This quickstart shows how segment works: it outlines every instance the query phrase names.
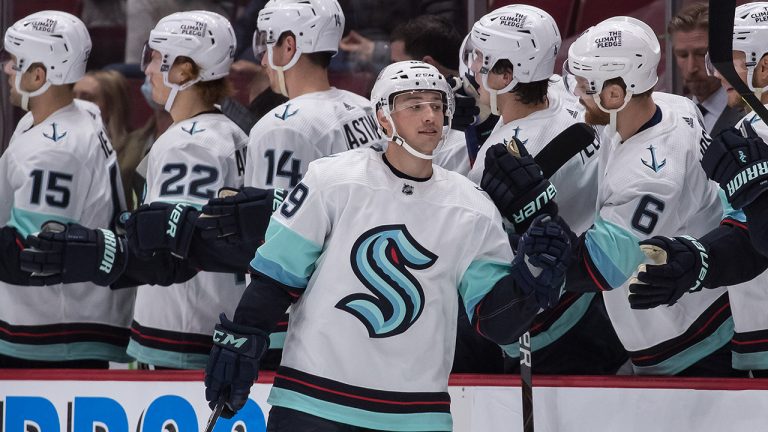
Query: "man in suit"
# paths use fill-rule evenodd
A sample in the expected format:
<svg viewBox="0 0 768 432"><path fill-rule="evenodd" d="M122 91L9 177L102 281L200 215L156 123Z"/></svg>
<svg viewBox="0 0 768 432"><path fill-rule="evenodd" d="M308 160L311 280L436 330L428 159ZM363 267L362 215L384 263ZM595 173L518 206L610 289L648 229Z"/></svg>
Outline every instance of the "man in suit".
<svg viewBox="0 0 768 432"><path fill-rule="evenodd" d="M723 129L734 126L744 115L741 99L730 101L726 89L721 86L720 82L716 77L707 75L705 64L705 56L708 50L708 26L709 22L708 5L704 3L694 3L682 9L677 15L673 17L668 26L668 31L672 39L673 51L677 65L683 78L685 86L701 112L705 128L709 134L713 136Z"/></svg>

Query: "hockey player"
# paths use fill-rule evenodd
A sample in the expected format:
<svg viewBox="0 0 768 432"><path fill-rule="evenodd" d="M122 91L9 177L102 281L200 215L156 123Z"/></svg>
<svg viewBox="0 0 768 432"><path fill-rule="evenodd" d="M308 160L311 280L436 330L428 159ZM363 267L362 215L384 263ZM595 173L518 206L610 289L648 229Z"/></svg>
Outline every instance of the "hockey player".
<svg viewBox="0 0 768 432"><path fill-rule="evenodd" d="M687 236L668 237L658 236L640 243L654 251L662 252L666 259L657 265L640 266L637 282L630 285L630 303L637 308L650 308L674 303L701 289L732 285L728 288L735 328L732 346L734 368L749 371L755 376L768 376L767 345L764 338L768 331L768 320L764 312L768 299L766 290L768 259L750 244L750 237L756 247L765 241L768 200L766 181L768 170L768 147L762 138L768 138L768 128L756 114L749 114L733 129L726 130L714 139L705 152L702 163L707 176L721 184L725 207L725 216L719 227L698 238ZM768 45L765 39L768 29L761 17L768 16L768 2L743 4L736 9L733 36L734 66L743 81L766 103L768 99L762 92L768 84ZM724 87L734 92L730 85L720 76Z"/></svg>
<svg viewBox="0 0 768 432"><path fill-rule="evenodd" d="M124 207L122 187L115 154L106 135L98 108L91 103L73 99L72 85L84 75L91 44L85 25L75 16L60 11L42 11L23 18L8 29L4 37L4 48L11 58L2 66L11 88L11 103L28 112L18 124L7 149L0 159L0 220L5 251L14 256L21 246L20 238L39 230L42 223L53 220L65 223L75 221L91 227L108 227ZM125 362L134 290L115 292L96 288L92 283L84 283L35 287L23 287L2 283L0 289L0 367L108 367L108 361ZM9 282L26 283L25 277L12 277Z"/></svg>
<svg viewBox="0 0 768 432"><path fill-rule="evenodd" d="M459 291L475 328L498 343L509 343L523 333L538 309L558 295L563 279L560 271L570 250L562 228L548 220L536 220L522 240L514 258L494 204L466 178L433 165L428 158L444 138L453 105L452 91L438 71L425 63L412 61L392 64L382 71L371 94L378 121L390 142L385 153L366 148L316 160L273 217L265 241L252 262L252 280L230 322L223 314L214 334L214 346L206 370L206 398L212 405L223 399L227 416L244 406L270 332L289 304L294 305L283 357L269 400L272 407L267 428L272 431L364 429L400 431L451 431L451 420L447 381L452 356Z"/></svg>
<svg viewBox="0 0 768 432"><path fill-rule="evenodd" d="M525 5L510 5L495 10L475 23L464 48L467 67L480 86L480 94L502 118L478 154L478 159L469 174L469 179L486 188L481 182L485 168L485 155L494 144L506 144L516 139L535 157L549 141L569 126L584 119L584 111L575 97L566 91L559 75L553 76L555 58L562 42L554 19L542 9ZM626 360L626 355L609 322L601 297L595 293L567 293L558 308L542 312L534 322L531 342L536 360L533 364L535 372L555 374L613 374ZM520 207L507 202L496 201L502 214L518 233L524 232L535 213L522 211L525 204L554 186L557 191L559 212L575 232L582 233L592 225L595 215L594 206L597 196L597 151L599 144L595 143L589 148L574 156L550 178L551 183L545 180L522 187L529 199L520 198ZM504 348L508 358L507 365L510 372L519 369L519 347L516 343ZM553 215L557 214L557 206L549 201L542 210ZM521 164L519 172L510 172L509 176L518 176L526 170ZM572 361L562 362L563 355L572 355Z"/></svg>
<svg viewBox="0 0 768 432"><path fill-rule="evenodd" d="M576 90L593 122L607 124L602 142L596 222L578 241L574 263L568 270L568 289L603 292L607 311L619 337L629 353L636 374L731 376L729 342L734 330L726 289L705 290L681 300L672 306L645 310L631 310L627 295L628 280L644 257L637 245L639 239L659 234L672 236L690 232L700 235L716 226L722 211L714 184L708 181L698 166L701 155L710 141L699 120L696 108L689 99L662 93L652 93L657 77L656 69L660 56L660 47L654 32L644 23L631 17L616 17L604 21L586 31L569 49L567 67L575 76Z"/></svg>
<svg viewBox="0 0 768 432"><path fill-rule="evenodd" d="M264 189L277 187L288 189L296 186L305 173L310 162L321 157L351 149L385 143L376 126L375 118L365 99L350 92L331 87L328 78L328 66L333 55L337 52L346 19L337 0L270 0L259 13L258 28L254 36L254 52L267 72L272 90L289 98L289 101L277 107L263 117L250 132L245 185Z"/></svg>

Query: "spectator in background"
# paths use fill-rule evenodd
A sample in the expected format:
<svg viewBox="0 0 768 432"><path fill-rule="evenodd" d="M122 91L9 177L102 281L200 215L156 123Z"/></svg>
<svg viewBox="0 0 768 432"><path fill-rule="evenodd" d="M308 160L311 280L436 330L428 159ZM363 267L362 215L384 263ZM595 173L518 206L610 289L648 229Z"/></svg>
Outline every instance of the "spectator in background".
<svg viewBox="0 0 768 432"><path fill-rule="evenodd" d="M705 64L705 56L708 50L708 36L709 16L708 5L704 3L694 3L682 9L670 22L668 26L668 31L671 37L675 59L685 85L701 112L705 128L710 135L715 135L723 129L735 125L744 115L743 109L737 104L729 104L727 92L716 77L708 75Z"/></svg>
<svg viewBox="0 0 768 432"><path fill-rule="evenodd" d="M126 80L119 72L112 70L89 72L74 85L74 93L76 98L92 102L98 106L101 112L101 116L108 136L116 152L123 182L123 189L126 194L126 202L130 202L131 193L130 189L132 174L135 170L138 160L134 163L126 157L130 153L126 148L130 122L130 100L128 96L128 85Z"/></svg>

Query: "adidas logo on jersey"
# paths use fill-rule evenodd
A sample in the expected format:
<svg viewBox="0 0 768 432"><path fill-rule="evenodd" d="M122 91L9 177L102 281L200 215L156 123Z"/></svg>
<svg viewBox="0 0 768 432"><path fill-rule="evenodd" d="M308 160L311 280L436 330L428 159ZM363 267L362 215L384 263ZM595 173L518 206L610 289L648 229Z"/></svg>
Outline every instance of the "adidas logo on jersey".
<svg viewBox="0 0 768 432"><path fill-rule="evenodd" d="M693 128L694 126L693 119L689 117L683 117L684 121L687 123L690 128Z"/></svg>
<svg viewBox="0 0 768 432"><path fill-rule="evenodd" d="M529 218L555 197L556 193L556 188L551 183L544 192L541 193L533 200L527 204L520 210L513 215L513 221L518 224Z"/></svg>
<svg viewBox="0 0 768 432"><path fill-rule="evenodd" d="M768 176L768 161L764 162L761 162L749 167L742 171L727 183L726 187L728 196L731 197L743 186L759 177L763 177Z"/></svg>

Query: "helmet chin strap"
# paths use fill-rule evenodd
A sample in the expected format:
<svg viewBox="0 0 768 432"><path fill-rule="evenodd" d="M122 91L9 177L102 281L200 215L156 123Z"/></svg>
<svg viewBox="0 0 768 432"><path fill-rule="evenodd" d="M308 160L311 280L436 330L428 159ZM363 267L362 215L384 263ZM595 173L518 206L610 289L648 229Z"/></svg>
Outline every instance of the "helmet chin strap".
<svg viewBox="0 0 768 432"><path fill-rule="evenodd" d="M299 59L301 54L301 50L297 47L296 51L291 59L287 65L283 66L275 66L273 59L273 46L268 44L267 49L268 62L270 67L271 68L276 71L278 77L278 81L280 92L284 97L289 97L286 85L285 80L284 72L291 68L297 63Z"/></svg>
<svg viewBox="0 0 768 432"><path fill-rule="evenodd" d="M432 154L426 154L422 153L415 149L411 146L397 133L395 124L392 118L390 113L386 113L385 116L391 125L392 131L392 135L390 138L391 141L405 149L409 153L414 156L421 159L428 160L432 160L440 144L434 149ZM442 137L441 142L442 144Z"/></svg>
<svg viewBox="0 0 768 432"><path fill-rule="evenodd" d="M29 111L29 104L30 98L37 96L43 93L48 90L51 85L51 81L46 81L40 88L34 91L30 92L25 91L21 89L21 84L22 72L17 72L15 76L14 85L16 90L21 96L21 108L25 111Z"/></svg>
<svg viewBox="0 0 768 432"><path fill-rule="evenodd" d="M754 93L758 100L761 99L762 93L768 90L768 86L760 88L754 86L753 83L755 66L747 66L747 82L748 86Z"/></svg>
<svg viewBox="0 0 768 432"><path fill-rule="evenodd" d="M482 77L481 82L484 89L489 92L490 96L490 105L491 113L498 116L500 115L498 107L497 97L499 93L506 93L512 90L518 84L518 80L513 77L510 83L503 88L499 90L493 89L488 85L488 73L481 73Z"/></svg>
<svg viewBox="0 0 768 432"><path fill-rule="evenodd" d="M609 114L608 134L617 134L617 113L626 107L630 101L633 95L633 92L626 92L625 97L623 103L619 108L615 109L608 109L603 106L601 102L599 93L594 93L592 96L599 109L604 112Z"/></svg>
<svg viewBox="0 0 768 432"><path fill-rule="evenodd" d="M168 76L169 72L167 70L166 72L162 72L163 80L165 86L171 89L170 93L168 97L164 106L165 111L170 113L176 98L178 92L183 91L187 89L193 85L201 80L201 76L180 85L169 82Z"/></svg>

